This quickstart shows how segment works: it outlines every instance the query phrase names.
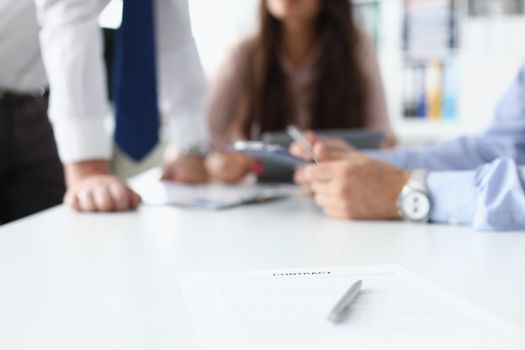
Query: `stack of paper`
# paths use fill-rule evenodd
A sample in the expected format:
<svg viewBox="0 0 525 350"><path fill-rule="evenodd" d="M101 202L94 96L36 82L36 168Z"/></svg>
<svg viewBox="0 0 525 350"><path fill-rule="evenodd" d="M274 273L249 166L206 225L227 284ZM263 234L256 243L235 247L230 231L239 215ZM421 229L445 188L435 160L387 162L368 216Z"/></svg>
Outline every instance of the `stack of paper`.
<svg viewBox="0 0 525 350"><path fill-rule="evenodd" d="M131 185L135 191L140 194L145 203L157 205L171 205L185 207L195 207L209 209L223 209L239 205L276 199L295 195L300 192L299 187L292 185L259 185L249 181L236 185L229 185L216 183L201 185L190 185L164 181L160 181L160 169L153 169L132 180Z"/></svg>

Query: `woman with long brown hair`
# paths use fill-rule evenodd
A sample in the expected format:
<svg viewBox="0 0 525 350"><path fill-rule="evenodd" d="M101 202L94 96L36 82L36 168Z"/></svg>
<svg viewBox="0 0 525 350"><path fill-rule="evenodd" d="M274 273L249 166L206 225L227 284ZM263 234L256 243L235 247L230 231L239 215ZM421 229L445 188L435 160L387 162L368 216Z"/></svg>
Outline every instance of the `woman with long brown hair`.
<svg viewBox="0 0 525 350"><path fill-rule="evenodd" d="M208 164L212 177L229 182L239 180L251 170L252 162L248 157L237 154L220 152L223 146L237 140L253 139L268 131L282 131L290 124L295 124L304 129L333 129L366 128L384 131L392 139L393 134L389 124L383 88L372 42L354 23L352 6L349 0L260 0L260 28L255 36L243 40L234 47L219 70L212 86L208 115L215 153L209 157Z"/></svg>

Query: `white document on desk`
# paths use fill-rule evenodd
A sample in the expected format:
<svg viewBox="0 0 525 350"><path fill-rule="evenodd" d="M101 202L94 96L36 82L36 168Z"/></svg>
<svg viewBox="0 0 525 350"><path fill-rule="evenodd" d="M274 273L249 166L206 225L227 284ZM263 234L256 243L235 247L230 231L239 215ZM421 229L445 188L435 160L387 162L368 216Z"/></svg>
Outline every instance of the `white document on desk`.
<svg viewBox="0 0 525 350"><path fill-rule="evenodd" d="M364 267L301 269L273 271L213 273L201 272L189 272L180 275L180 280L197 335L202 342L201 346L207 350L260 350L264 349L293 350L333 349L356 350L392 349L437 350L511 350L525 349L525 338L520 330L499 320L458 298L396 266L370 266ZM326 317L331 309L353 282L363 279L363 290L353 306L346 322L336 325L329 322Z"/></svg>
<svg viewBox="0 0 525 350"><path fill-rule="evenodd" d="M292 185L260 185L249 181L235 185L230 185L215 183L200 185L192 185L169 182L160 180L161 174L160 169L153 169L137 177L130 182L132 188L140 194L146 204L159 205L171 205L183 207L193 207L209 209L224 209L239 205L276 199L292 196L300 193L299 187Z"/></svg>

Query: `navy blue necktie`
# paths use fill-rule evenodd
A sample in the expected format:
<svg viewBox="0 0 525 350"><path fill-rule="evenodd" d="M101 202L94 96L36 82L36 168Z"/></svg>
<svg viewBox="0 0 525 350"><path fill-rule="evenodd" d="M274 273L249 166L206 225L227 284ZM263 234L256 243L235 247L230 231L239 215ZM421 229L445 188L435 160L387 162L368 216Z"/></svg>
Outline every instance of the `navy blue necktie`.
<svg viewBox="0 0 525 350"><path fill-rule="evenodd" d="M159 113L158 109L155 60L155 36L154 29L153 0L125 0L121 28L119 29L114 68L115 75L114 84L114 97L116 112L115 140L120 149L136 161L141 160L155 147L159 139Z"/></svg>

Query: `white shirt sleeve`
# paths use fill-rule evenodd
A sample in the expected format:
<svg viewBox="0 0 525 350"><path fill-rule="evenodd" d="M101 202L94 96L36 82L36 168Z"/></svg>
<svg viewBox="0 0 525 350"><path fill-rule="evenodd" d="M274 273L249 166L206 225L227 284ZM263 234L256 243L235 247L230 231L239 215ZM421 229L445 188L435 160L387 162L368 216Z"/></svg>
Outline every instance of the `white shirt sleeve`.
<svg viewBox="0 0 525 350"><path fill-rule="evenodd" d="M107 159L111 157L112 139L105 127L105 121L110 112L106 82L106 73L104 65L102 33L98 25L98 16L107 4L108 0L35 0L39 21L42 28L40 35L43 57L49 79L51 91L49 113L54 129L60 156L63 162L68 163L96 159ZM157 54L157 64L160 110L167 121L167 131L177 149L185 149L206 144L208 140L205 117L203 110L206 83L190 25L188 5L187 0L161 0L155 2Z"/></svg>
<svg viewBox="0 0 525 350"><path fill-rule="evenodd" d="M38 18L41 26L40 38L43 57L51 89L49 115L53 124L60 157L66 163L92 159L108 159L111 154L111 139L104 127L104 121L109 112L103 57L102 34L98 26L98 16L108 1L102 0L35 0Z"/></svg>
<svg viewBox="0 0 525 350"><path fill-rule="evenodd" d="M206 146L209 140L204 110L206 87L206 82L194 38L192 34L189 15L188 2L184 0L157 0L155 4L156 8L157 56L159 74L158 78L160 105L160 109L167 122L167 131L171 141L177 150L183 150L196 146Z"/></svg>

